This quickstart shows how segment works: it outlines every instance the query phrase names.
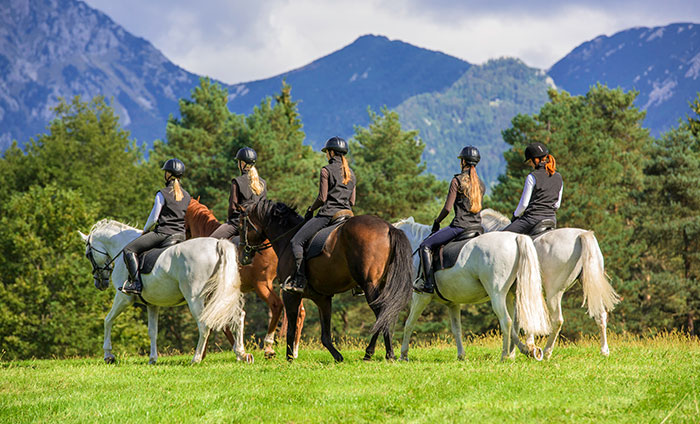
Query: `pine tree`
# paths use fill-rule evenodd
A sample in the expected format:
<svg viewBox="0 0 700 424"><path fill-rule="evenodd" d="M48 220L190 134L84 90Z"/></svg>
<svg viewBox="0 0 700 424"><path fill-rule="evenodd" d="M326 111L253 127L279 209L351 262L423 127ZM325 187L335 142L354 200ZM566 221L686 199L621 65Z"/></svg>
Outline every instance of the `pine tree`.
<svg viewBox="0 0 700 424"><path fill-rule="evenodd" d="M397 113L383 108L380 115L368 109L370 120L369 128L355 127L355 134L350 144L350 156L352 160L352 166L357 176L357 212L376 215L388 220L393 220L413 216L419 221L428 222L434 218L447 192L447 185L424 171L426 166L421 157L425 145L418 136L418 131L402 131ZM455 159L454 165L458 168L459 160Z"/></svg>

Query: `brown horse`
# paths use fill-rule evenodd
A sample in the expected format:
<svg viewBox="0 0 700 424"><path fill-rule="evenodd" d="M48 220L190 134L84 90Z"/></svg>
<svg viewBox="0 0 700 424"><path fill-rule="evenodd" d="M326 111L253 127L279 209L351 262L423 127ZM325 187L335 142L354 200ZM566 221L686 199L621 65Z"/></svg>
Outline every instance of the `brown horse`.
<svg viewBox="0 0 700 424"><path fill-rule="evenodd" d="M266 302L270 310L269 317L268 331L264 341L264 353L266 358L271 358L275 356L275 352L273 348L275 331L283 309L281 298L273 291L273 281L276 277L277 263L277 257L272 249L264 249L254 256L252 264L240 267L241 289L243 293L255 292L259 298ZM188 238L205 237L210 235L221 225L210 210L193 197L187 209L185 219ZM298 350L298 345L305 316L304 306L299 304L297 326L294 342L295 349ZM230 343L234 346L238 343L243 343L242 339L236 342L230 330L226 328L224 332Z"/></svg>
<svg viewBox="0 0 700 424"><path fill-rule="evenodd" d="M350 290L358 285L364 290L366 299L378 319L372 329L372 337L365 353L365 361L372 358L379 333L383 334L386 347L386 359L395 359L391 337L399 313L408 303L411 297L412 254L410 244L405 234L377 216L364 215L351 218L342 226L332 232L324 247L322 254L309 260L307 264L308 283L304 294L284 292L283 297L288 322L287 339L287 359L291 361L294 357L292 342L296 329L297 309L303 297L314 301L318 306L322 331L321 341L337 362L343 361L343 357L335 348L331 339L331 317L332 295ZM263 248L270 243L279 257L278 272L279 277L290 275L295 267L290 246L290 239L301 226L303 219L293 209L282 203L276 203L266 199L248 208L241 215L241 243L243 250ZM267 244L253 245L265 238L270 239Z"/></svg>

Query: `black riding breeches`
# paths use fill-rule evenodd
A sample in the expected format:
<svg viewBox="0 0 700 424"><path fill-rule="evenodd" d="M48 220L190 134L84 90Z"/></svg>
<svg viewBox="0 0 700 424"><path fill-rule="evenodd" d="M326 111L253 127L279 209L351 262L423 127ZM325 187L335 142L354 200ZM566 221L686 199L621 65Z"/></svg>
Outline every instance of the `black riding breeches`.
<svg viewBox="0 0 700 424"><path fill-rule="evenodd" d="M529 234L536 225L540 222L545 219L553 219L556 223L556 219L553 217L539 217L537 218L523 215L523 216L517 218L513 221L506 227L501 231L508 231L523 234Z"/></svg>
<svg viewBox="0 0 700 424"><path fill-rule="evenodd" d="M172 235L168 234L165 234L153 232L148 232L143 234L128 244L123 250L124 253L134 253L139 254L144 252L150 249L155 248L159 246Z"/></svg>
<svg viewBox="0 0 700 424"><path fill-rule="evenodd" d="M291 243L292 251L295 259L299 264L302 259L303 261L304 251L304 245L319 231L328 225L331 221L331 217L317 216L312 218L303 225L292 238Z"/></svg>
<svg viewBox="0 0 700 424"><path fill-rule="evenodd" d="M221 239L229 239L232 237L239 235L239 230L237 226L228 222L223 224L210 235L210 237Z"/></svg>

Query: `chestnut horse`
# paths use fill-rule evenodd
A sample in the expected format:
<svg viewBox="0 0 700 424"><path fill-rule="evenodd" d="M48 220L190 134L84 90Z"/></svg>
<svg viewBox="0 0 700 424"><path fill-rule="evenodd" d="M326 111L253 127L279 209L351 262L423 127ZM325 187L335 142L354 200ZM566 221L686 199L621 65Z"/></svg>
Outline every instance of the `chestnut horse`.
<svg viewBox="0 0 700 424"><path fill-rule="evenodd" d="M245 293L254 292L268 305L270 317L267 334L264 340L264 354L267 359L276 356L273 348L275 331L283 309L281 298L273 291L273 281L276 277L277 257L272 249L266 249L259 252L254 258L251 264L240 267L241 291ZM210 210L196 199L192 198L186 212L185 220L188 238L206 237L211 234L221 225ZM299 305L294 345L294 353L298 352L298 346L305 316L303 305ZM230 343L235 347L237 343L243 343L243 340L235 340L230 330L226 328L224 332Z"/></svg>
<svg viewBox="0 0 700 424"><path fill-rule="evenodd" d="M377 319L372 329L372 337L365 354L365 360L370 360L373 354L378 335L382 332L386 347L386 359L395 359L391 336L400 311L408 305L412 291L411 274L412 270L411 247L405 234L380 218L368 215L349 218L346 223L332 232L326 242L321 255L307 261L308 282L304 293L282 292L289 326L287 332L287 359L291 361L293 357L292 341L296 330L297 310L302 298L310 298L318 306L322 332L321 341L338 363L344 358L335 348L331 339L331 317L332 295L347 291L358 285L364 290L366 299ZM290 245L291 238L304 221L290 206L264 199L242 211L240 220L241 244L244 250L257 250L271 245L279 258L278 273L280 277L290 275L295 267ZM269 238L268 243L253 245Z"/></svg>

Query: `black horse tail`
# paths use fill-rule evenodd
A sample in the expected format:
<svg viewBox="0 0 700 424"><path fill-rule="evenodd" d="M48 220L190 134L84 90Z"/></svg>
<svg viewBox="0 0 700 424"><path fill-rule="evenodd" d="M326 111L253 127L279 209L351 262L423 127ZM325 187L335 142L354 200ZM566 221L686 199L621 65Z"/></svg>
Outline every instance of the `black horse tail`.
<svg viewBox="0 0 700 424"><path fill-rule="evenodd" d="M390 335L401 311L408 305L412 295L412 273L413 267L411 245L406 235L401 231L389 225L390 252L389 261L387 265L385 283L379 296L372 304L380 307L380 313L372 329L372 334L380 331L384 334Z"/></svg>

